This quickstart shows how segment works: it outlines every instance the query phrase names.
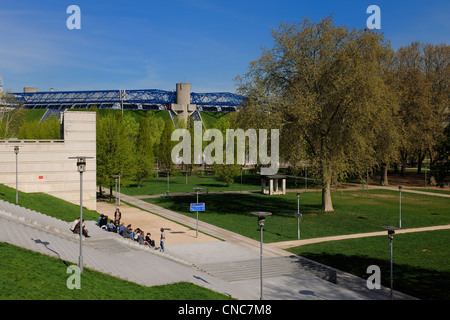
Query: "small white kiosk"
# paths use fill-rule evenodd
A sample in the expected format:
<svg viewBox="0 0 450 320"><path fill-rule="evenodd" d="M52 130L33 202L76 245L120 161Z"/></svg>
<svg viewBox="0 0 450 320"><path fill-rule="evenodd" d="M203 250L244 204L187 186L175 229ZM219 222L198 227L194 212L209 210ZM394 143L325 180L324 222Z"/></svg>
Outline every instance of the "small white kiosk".
<svg viewBox="0 0 450 320"><path fill-rule="evenodd" d="M282 195L286 194L286 176L284 175L268 175L264 176L261 176L261 194L276 195ZM269 186L269 190L266 190L267 183ZM279 184L281 180L281 190Z"/></svg>

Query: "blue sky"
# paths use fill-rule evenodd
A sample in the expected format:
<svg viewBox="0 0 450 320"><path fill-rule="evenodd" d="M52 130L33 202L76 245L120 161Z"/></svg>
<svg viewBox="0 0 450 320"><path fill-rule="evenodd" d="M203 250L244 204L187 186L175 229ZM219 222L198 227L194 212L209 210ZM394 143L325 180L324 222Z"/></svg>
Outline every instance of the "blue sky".
<svg viewBox="0 0 450 320"><path fill-rule="evenodd" d="M381 10L381 30L395 49L417 40L428 43L448 43L450 35L450 0L410 1L367 1L363 0L325 1L281 0L275 1L253 0L160 0L96 1L76 0L0 0L0 74L3 78L5 89L14 92L21 92L25 86L38 87L39 91L56 90L151 89L174 90L177 82L190 82L194 92L235 92L235 77L246 72L250 61L256 59L261 54L261 48L273 46L270 31L281 23L291 23L300 21L305 17L317 21L333 13L335 24L364 28L368 17L366 10L369 5L378 5ZM74 4L81 8L81 30L70 30L66 27L67 7Z"/></svg>

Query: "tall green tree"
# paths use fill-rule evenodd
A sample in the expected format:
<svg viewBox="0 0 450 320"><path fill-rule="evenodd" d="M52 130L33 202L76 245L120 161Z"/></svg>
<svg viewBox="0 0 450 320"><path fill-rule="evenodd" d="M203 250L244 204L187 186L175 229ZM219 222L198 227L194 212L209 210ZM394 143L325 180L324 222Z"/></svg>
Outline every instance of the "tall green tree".
<svg viewBox="0 0 450 320"><path fill-rule="evenodd" d="M436 121L433 125L434 130L433 130L427 147L431 165L433 165L438 156L436 153L436 145L437 145L448 136L448 128L444 129L443 133L441 133L444 127L450 123L450 117L449 100L450 94L449 90L450 72L450 46L443 43L438 45L428 44L421 45L422 47L424 58L424 68L427 79L431 84L431 104L433 112L436 116L433 120Z"/></svg>
<svg viewBox="0 0 450 320"><path fill-rule="evenodd" d="M336 25L329 16L316 23L307 19L295 24L281 24L278 29L272 31L274 46L270 49L265 49L258 59L250 63L249 71L240 81L239 92L247 96L253 111L261 110L257 114L268 122L279 125L280 131L280 155L293 166L307 160L322 179L322 211L334 211L331 196L331 183L350 174L366 172L369 157L374 158L375 150L372 142L376 139L377 131L373 129L373 123L381 123L390 113L392 105L388 98L390 93L383 76L387 68L387 61L391 52L390 44L380 34Z"/></svg>
<svg viewBox="0 0 450 320"><path fill-rule="evenodd" d="M436 180L437 185L443 188L449 180L450 176L450 125L446 125L448 126L445 128L443 137L435 147L436 156L434 161L431 167L431 171Z"/></svg>
<svg viewBox="0 0 450 320"><path fill-rule="evenodd" d="M187 163L183 164L183 165L185 172L185 184L188 184L188 175L193 173L195 166L194 161L195 163L194 156L194 138L195 122L194 118L188 116L188 120L186 124L186 128L189 132L191 143L191 149L190 162L188 165ZM199 134L203 134L203 129L201 133Z"/></svg>
<svg viewBox="0 0 450 320"><path fill-rule="evenodd" d="M141 187L142 183L147 180L152 176L154 169L154 163L155 159L153 151L153 139L150 124L150 120L147 118L141 118L139 125L139 130L136 143L136 180L138 187Z"/></svg>
<svg viewBox="0 0 450 320"><path fill-rule="evenodd" d="M18 103L15 99L14 96L8 93L0 93L0 139L17 138L19 131L21 127L26 121L25 115L26 111L23 107L22 103ZM11 109L10 106L15 106L14 110Z"/></svg>
<svg viewBox="0 0 450 320"><path fill-rule="evenodd" d="M172 161L171 155L172 149L175 144L171 139L171 135L175 128L171 120L166 120L163 130L161 134L160 139L158 146L157 158L160 164L160 168L164 171L169 170L173 170L175 165Z"/></svg>
<svg viewBox="0 0 450 320"><path fill-rule="evenodd" d="M159 143L162 132L164 128L165 123L163 119L158 117L148 117L150 128L150 132L152 140L153 149L153 153L155 157L158 153Z"/></svg>
<svg viewBox="0 0 450 320"><path fill-rule="evenodd" d="M110 113L105 116L97 118L97 184L99 187L104 186L109 186L111 190L114 184L114 180L111 175L121 174L121 183L125 185L134 180L135 173L135 169L133 153L133 147L134 141L130 140L130 133L127 132L127 127L124 119L121 113Z"/></svg>
<svg viewBox="0 0 450 320"><path fill-rule="evenodd" d="M399 114L400 118L401 144L399 150L403 176L408 158L416 158L418 166L417 174L421 172L421 165L426 155L430 156L433 163L436 143L442 138L445 119L445 112L448 105L448 99L449 93L448 89L449 67L449 47L443 44L439 45L425 44L414 42L407 46L400 47L395 54L394 65L394 77L391 86L396 90L400 106Z"/></svg>
<svg viewBox="0 0 450 320"><path fill-rule="evenodd" d="M234 163L230 164L225 163L225 158L223 164L214 163L212 168L217 179L225 182L228 188L233 182L240 173L241 165L237 164L237 154L236 141L232 141L235 145L235 154L233 155ZM236 122L232 114L231 116L227 117L223 117L218 120L215 125L217 129L222 132L223 137L226 137L226 130L229 129L236 128ZM226 148L226 142L224 139L223 153L225 157L227 151Z"/></svg>
<svg viewBox="0 0 450 320"><path fill-rule="evenodd" d="M17 135L18 140L19 139L60 139L60 120L56 115L52 115L46 119L42 122L35 121L31 122L26 122L21 126Z"/></svg>
<svg viewBox="0 0 450 320"><path fill-rule="evenodd" d="M399 115L400 110L397 92L393 89L395 80L395 52L391 51L389 56L386 71L382 75L384 78L386 83L390 90L386 92L386 100L391 102L391 106L387 111L381 122L374 122L372 128L375 133L375 138L372 142L375 153L373 158L368 158L368 162L372 168L380 168L380 185L389 185L388 172L390 164L398 160L398 150L402 143L401 138L401 119Z"/></svg>

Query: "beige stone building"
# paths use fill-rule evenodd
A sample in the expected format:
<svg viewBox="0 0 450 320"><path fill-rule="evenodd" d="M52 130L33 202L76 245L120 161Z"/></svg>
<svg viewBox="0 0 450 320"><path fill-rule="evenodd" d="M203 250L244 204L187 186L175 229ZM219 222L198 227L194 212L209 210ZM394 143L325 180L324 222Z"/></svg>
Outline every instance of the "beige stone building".
<svg viewBox="0 0 450 320"><path fill-rule="evenodd" d="M96 112L66 111L61 113L61 140L0 140L0 183L15 188L16 184L16 155L13 148L20 147L17 155L18 189L24 192L39 192L48 194L79 205L80 197L80 174L77 170L76 161L68 157L84 156L93 158L87 160L86 170L83 174L83 206L89 209L96 210Z"/></svg>

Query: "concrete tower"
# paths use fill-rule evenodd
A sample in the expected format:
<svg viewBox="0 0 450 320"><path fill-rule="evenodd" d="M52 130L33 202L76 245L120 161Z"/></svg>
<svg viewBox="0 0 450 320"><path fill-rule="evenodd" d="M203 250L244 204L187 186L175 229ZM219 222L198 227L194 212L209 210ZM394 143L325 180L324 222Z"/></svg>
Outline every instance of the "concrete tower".
<svg viewBox="0 0 450 320"><path fill-rule="evenodd" d="M184 119L187 124L188 117L196 110L196 105L190 104L191 83L176 83L176 104L171 104L171 109L176 113L178 117Z"/></svg>

